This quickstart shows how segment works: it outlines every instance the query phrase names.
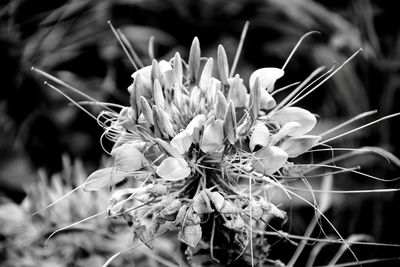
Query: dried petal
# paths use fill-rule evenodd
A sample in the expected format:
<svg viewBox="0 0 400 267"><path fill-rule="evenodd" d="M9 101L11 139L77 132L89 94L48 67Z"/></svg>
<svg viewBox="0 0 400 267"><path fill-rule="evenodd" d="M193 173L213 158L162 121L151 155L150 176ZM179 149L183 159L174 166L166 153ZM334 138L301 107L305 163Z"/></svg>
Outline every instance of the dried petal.
<svg viewBox="0 0 400 267"><path fill-rule="evenodd" d="M180 158L172 157L168 157L159 165L156 171L157 174L162 178L166 180L173 181L181 180L189 176L191 172L191 170L187 163L184 159Z"/></svg>
<svg viewBox="0 0 400 267"><path fill-rule="evenodd" d="M220 212L224 204L225 199L224 198L220 193L213 191L215 192L209 191L211 190L206 190L206 193L209 198L213 204L215 208L218 212Z"/></svg>
<svg viewBox="0 0 400 267"><path fill-rule="evenodd" d="M193 142L193 139L189 133L189 131L188 130L184 130L179 133L172 139L170 143L175 149L179 151L180 154L185 154L189 149Z"/></svg>
<svg viewBox="0 0 400 267"><path fill-rule="evenodd" d="M193 201L192 206L194 211L198 214L208 214L213 212L214 211L211 207L209 198L208 198L207 194L204 193L204 191L201 191L201 192L197 194L193 197Z"/></svg>
<svg viewBox="0 0 400 267"><path fill-rule="evenodd" d="M205 127L203 135L200 146L200 148L203 152L208 153L214 152L220 148L222 146L224 138L224 134L223 121L219 119L218 119L213 122Z"/></svg>
<svg viewBox="0 0 400 267"><path fill-rule="evenodd" d="M196 247L197 244L200 240L202 236L202 230L200 225L193 225L189 226L184 226L179 232L178 237L180 241L192 247Z"/></svg>
<svg viewBox="0 0 400 267"><path fill-rule="evenodd" d="M255 71L251 74L249 82L250 88L254 88L253 87L257 78L259 79L259 87L270 92L273 90L274 85L276 81L284 75L284 71L283 70L278 68L269 67L267 68L262 68Z"/></svg>
<svg viewBox="0 0 400 267"><path fill-rule="evenodd" d="M285 150L289 157L296 157L302 154L307 151L313 147L318 143L321 138L320 136L308 135L303 135L305 136L296 137L292 137L287 139L279 145L284 150Z"/></svg>
<svg viewBox="0 0 400 267"><path fill-rule="evenodd" d="M288 157L287 153L282 149L278 147L274 146L266 146L255 152L253 162L252 160L252 165L255 170L265 175L271 175L281 168L285 163L287 161Z"/></svg>
<svg viewBox="0 0 400 267"><path fill-rule="evenodd" d="M84 190L87 191L95 191L112 186L122 181L126 175L124 173L116 171L116 169L112 167L108 167L110 168L106 168L100 169L96 171L89 175L84 184Z"/></svg>
<svg viewBox="0 0 400 267"><path fill-rule="evenodd" d="M282 125L286 124L288 122L296 122L300 123L301 127L292 133L291 132L290 136L300 136L312 130L316 124L317 121L315 116L307 110L297 107L284 107L271 116L271 121L275 121Z"/></svg>
<svg viewBox="0 0 400 267"><path fill-rule="evenodd" d="M256 125L255 125L251 136L250 137L250 148L252 152L256 146L258 145L262 147L266 146L268 144L269 140L270 131L264 123L256 123Z"/></svg>
<svg viewBox="0 0 400 267"><path fill-rule="evenodd" d="M145 157L137 148L135 143L126 143L116 148L113 152L115 155L115 168L119 171L129 172L133 172L143 168L149 166L149 163Z"/></svg>

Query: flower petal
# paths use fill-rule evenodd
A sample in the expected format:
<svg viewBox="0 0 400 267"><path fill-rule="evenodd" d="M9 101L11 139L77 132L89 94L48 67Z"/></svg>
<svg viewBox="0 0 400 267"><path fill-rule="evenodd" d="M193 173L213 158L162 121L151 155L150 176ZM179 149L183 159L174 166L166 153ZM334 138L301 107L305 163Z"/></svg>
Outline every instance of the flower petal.
<svg viewBox="0 0 400 267"><path fill-rule="evenodd" d="M261 90L260 95L261 100L260 101L260 108L264 110L269 110L275 107L276 106L276 102L274 98L265 90Z"/></svg>
<svg viewBox="0 0 400 267"><path fill-rule="evenodd" d="M307 110L297 107L285 107L273 114L271 118L272 121L276 121L282 126L288 122L298 122L301 126L295 131L290 134L290 136L300 136L312 130L316 124L317 121L315 116Z"/></svg>
<svg viewBox="0 0 400 267"><path fill-rule="evenodd" d="M191 170L187 163L184 159L175 157L168 157L159 165L156 171L157 175L158 175L162 178L169 181L176 181L181 180L189 176L191 172Z"/></svg>
<svg viewBox="0 0 400 267"><path fill-rule="evenodd" d="M201 141L200 148L203 152L208 153L214 152L219 148L220 148L223 143L224 137L223 121L224 120L218 119L206 126L205 127L202 139Z"/></svg>
<svg viewBox="0 0 400 267"><path fill-rule="evenodd" d="M186 153L189 149L192 143L193 143L193 139L187 130L184 130L179 133L171 140L170 144L182 154Z"/></svg>
<svg viewBox="0 0 400 267"><path fill-rule="evenodd" d="M96 171L89 175L84 184L84 190L87 191L95 191L112 186L122 181L124 178L126 174L121 172L118 172L115 168L111 167L107 168L100 169Z"/></svg>
<svg viewBox="0 0 400 267"><path fill-rule="evenodd" d="M249 82L250 88L253 88L255 84L255 81L258 77L259 81L259 87L270 92L273 90L274 85L276 81L284 75L284 71L282 69L270 67L266 67L268 68L262 68L255 71L251 74Z"/></svg>
<svg viewBox="0 0 400 267"><path fill-rule="evenodd" d="M252 160L252 165L255 171L259 172L265 175L271 175L281 168L287 162L288 156L286 152L282 149L278 147L274 146L266 146L256 152L255 151L253 162Z"/></svg>
<svg viewBox="0 0 400 267"><path fill-rule="evenodd" d="M149 163L145 157L137 148L136 144L132 143L126 143L114 149L113 153L115 156L115 167L118 171L131 172L136 171L144 167L149 166Z"/></svg>
<svg viewBox="0 0 400 267"><path fill-rule="evenodd" d="M263 147L267 145L269 141L269 138L270 132L266 125L263 123L257 123L254 127L253 131L250 137L250 148L252 152L257 144L262 147Z"/></svg>
<svg viewBox="0 0 400 267"><path fill-rule="evenodd" d="M320 136L310 135L305 135L303 136L297 137L293 137L289 138L280 144L281 148L286 151L286 152L290 158L299 156L313 147L318 143L321 138Z"/></svg>

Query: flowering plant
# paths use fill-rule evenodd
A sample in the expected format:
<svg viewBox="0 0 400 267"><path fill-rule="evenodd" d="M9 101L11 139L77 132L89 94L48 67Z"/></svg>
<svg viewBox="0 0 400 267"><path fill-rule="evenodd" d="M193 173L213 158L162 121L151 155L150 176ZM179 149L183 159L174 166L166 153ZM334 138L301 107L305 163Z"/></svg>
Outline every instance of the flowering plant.
<svg viewBox="0 0 400 267"><path fill-rule="evenodd" d="M110 153L114 161L112 167L100 169L91 174L82 186L88 191L113 188L106 214L111 218L119 217L124 218L132 229L135 240L150 247L153 240L167 231L176 231L189 263L199 265L209 261L228 265L239 258L254 265L254 259L260 264L272 263L281 266L280 260L273 260L268 257L269 248L266 236L272 233L266 230L272 220L286 221L286 213L274 204L269 197L270 189L278 187L289 197L293 196L302 199L315 209L318 215L325 218L322 212L326 207L321 202L319 208L291 190L286 181L305 178L309 172L322 167L330 167L336 170L332 174L349 171L363 174L352 169L340 168L334 165L335 157L319 164L297 164L295 158L309 152L314 148L379 121L400 114L394 114L328 139L323 139L325 135L375 112L367 112L328 131L317 135L311 133L317 122L316 116L307 110L296 105L299 101L318 88L355 56L360 50L337 68L332 68L324 72L325 67L318 68L301 83L295 83L274 91L276 81L284 76L284 70L298 46L308 33L298 43L282 68L267 67L255 70L250 76L248 84L235 72L239 51L231 68L222 44L218 48L217 59L202 57L198 38L194 38L187 64L177 52L170 61L153 59L151 66L142 66L141 62L130 57L132 64L138 69L132 74L133 82L128 89L130 96L130 107L121 107L118 113L106 106L96 120L104 129L104 136L115 143ZM274 95L296 85L294 90L278 104L275 100ZM327 220L341 240L356 257L334 226ZM274 233L287 238L289 236L274 229ZM289 266L297 261L295 255ZM122 44L121 35L116 33Z"/></svg>

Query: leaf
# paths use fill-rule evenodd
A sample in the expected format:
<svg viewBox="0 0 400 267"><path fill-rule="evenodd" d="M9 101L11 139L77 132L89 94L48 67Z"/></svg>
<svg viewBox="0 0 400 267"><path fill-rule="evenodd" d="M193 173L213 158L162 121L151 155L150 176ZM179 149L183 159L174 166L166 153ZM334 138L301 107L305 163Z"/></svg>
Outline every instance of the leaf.
<svg viewBox="0 0 400 267"><path fill-rule="evenodd" d="M189 176L191 172L191 170L187 163L184 159L180 158L172 157L168 157L159 165L156 171L157 174L162 178L169 181L176 181L181 180Z"/></svg>
<svg viewBox="0 0 400 267"><path fill-rule="evenodd" d="M280 144L281 148L286 151L286 152L290 158L299 156L313 147L318 143L321 138L320 136L308 135L302 135L304 136L296 137L292 137L287 139Z"/></svg>
<svg viewBox="0 0 400 267"><path fill-rule="evenodd" d="M250 137L250 148L252 152L257 145L258 145L262 147L266 146L268 144L269 140L270 131L264 123L256 123L256 124Z"/></svg>
<svg viewBox="0 0 400 267"><path fill-rule="evenodd" d="M253 88L255 84L256 79L258 78L259 80L259 86L264 90L268 90L266 91L271 92L273 90L275 82L284 75L284 71L282 69L270 67L266 67L268 68L262 68L255 71L251 74L249 81L250 88Z"/></svg>
<svg viewBox="0 0 400 267"><path fill-rule="evenodd" d="M194 248L201 239L202 235L202 230L200 225L198 224L196 225L184 226L179 232L178 237L180 241Z"/></svg>
<svg viewBox="0 0 400 267"><path fill-rule="evenodd" d="M126 143L114 149L113 153L115 156L115 167L117 171L132 172L136 171L144 167L149 166L149 163L145 157L137 148L135 143Z"/></svg>
<svg viewBox="0 0 400 267"><path fill-rule="evenodd" d="M116 169L112 167L108 167L110 168L106 168L100 169L96 171L89 175L84 184L84 190L87 191L95 191L112 186L120 182L124 179L126 174L116 171Z"/></svg>
<svg viewBox="0 0 400 267"><path fill-rule="evenodd" d="M281 168L285 163L287 161L288 157L287 153L282 149L278 147L274 146L266 146L254 153L254 158L252 161L253 169L265 175L271 175Z"/></svg>
<svg viewBox="0 0 400 267"><path fill-rule="evenodd" d="M307 110L297 107L284 107L271 116L270 120L278 122L282 126L289 122L298 122L301 126L297 130L290 134L292 136L300 136L312 130L316 124L317 121L315 116Z"/></svg>
<svg viewBox="0 0 400 267"><path fill-rule="evenodd" d="M193 140L191 136L188 131L189 130L183 130L174 137L170 142L171 146L172 146L181 154L185 154L189 149L193 142Z"/></svg>
<svg viewBox="0 0 400 267"><path fill-rule="evenodd" d="M218 119L213 122L205 127L203 135L200 146L200 148L203 152L208 153L214 152L222 146L224 138L224 134L223 121L220 119Z"/></svg>

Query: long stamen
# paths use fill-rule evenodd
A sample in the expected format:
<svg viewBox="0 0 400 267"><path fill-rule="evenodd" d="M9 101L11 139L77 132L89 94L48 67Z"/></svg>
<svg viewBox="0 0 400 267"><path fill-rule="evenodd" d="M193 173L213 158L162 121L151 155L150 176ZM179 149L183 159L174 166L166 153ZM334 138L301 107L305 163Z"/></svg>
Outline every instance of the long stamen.
<svg viewBox="0 0 400 267"><path fill-rule="evenodd" d="M229 76L230 78L234 75L239 58L243 47L244 42L248 29L250 22L248 21L246 21L242 31L239 43L232 66Z"/></svg>
<svg viewBox="0 0 400 267"><path fill-rule="evenodd" d="M106 22L108 23L113 33L117 39L123 49L123 50L127 56L130 62L136 71L137 70L139 69L132 57L125 45L123 41L117 31L112 24L111 21Z"/></svg>
<svg viewBox="0 0 400 267"><path fill-rule="evenodd" d="M283 70L285 69L287 65L290 61L295 52L303 41L304 39L313 34L320 34L320 32L316 31L311 31L302 36L293 49L289 55L287 59L282 67L282 71Z"/></svg>

